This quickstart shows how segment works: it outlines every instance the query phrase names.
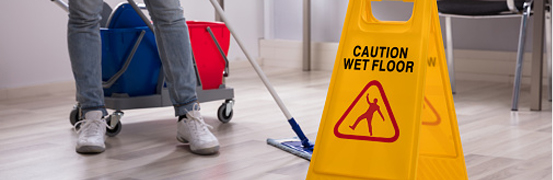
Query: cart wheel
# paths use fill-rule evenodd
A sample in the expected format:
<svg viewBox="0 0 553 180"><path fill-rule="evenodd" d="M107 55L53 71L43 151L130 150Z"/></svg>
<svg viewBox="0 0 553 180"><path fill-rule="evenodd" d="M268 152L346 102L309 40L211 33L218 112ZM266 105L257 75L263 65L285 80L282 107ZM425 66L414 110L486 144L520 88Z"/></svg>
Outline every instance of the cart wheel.
<svg viewBox="0 0 553 180"><path fill-rule="evenodd" d="M233 115L233 111L231 107L230 112L230 113L227 114L226 112L227 110L227 104L229 103L223 103L218 109L218 119L223 123L227 123L231 120Z"/></svg>
<svg viewBox="0 0 553 180"><path fill-rule="evenodd" d="M110 137L113 137L120 133L120 132L122 128L122 126L121 121L118 121L118 122L114 128L113 129L107 128L106 131L106 135ZM115 115L111 115L106 118L106 123L109 125L111 122L111 118Z"/></svg>
<svg viewBox="0 0 553 180"><path fill-rule="evenodd" d="M75 105L71 111L69 117L70 122L73 127L80 119L79 114L79 106L77 105Z"/></svg>

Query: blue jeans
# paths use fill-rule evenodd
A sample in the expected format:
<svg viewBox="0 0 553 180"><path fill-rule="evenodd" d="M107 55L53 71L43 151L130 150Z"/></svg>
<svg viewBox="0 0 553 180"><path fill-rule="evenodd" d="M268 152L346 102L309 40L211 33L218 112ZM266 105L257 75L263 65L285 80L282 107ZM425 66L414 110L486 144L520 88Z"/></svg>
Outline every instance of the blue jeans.
<svg viewBox="0 0 553 180"><path fill-rule="evenodd" d="M163 67L165 74L166 84L169 90L172 102L174 106L176 116L184 115L193 109L193 105L197 102L196 88L197 82L192 60L192 52L189 37L188 30L179 0L144 0L154 24L154 32ZM68 43L69 53L77 91L76 97L84 114L89 111L96 110L100 110L107 115L105 108L102 84L101 49L100 24L103 0L69 0Z"/></svg>

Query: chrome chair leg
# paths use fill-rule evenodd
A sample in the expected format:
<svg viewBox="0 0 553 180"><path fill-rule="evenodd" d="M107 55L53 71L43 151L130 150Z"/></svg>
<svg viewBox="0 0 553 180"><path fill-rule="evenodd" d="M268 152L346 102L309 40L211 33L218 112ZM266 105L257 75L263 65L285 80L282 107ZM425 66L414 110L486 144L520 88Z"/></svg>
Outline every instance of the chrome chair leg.
<svg viewBox="0 0 553 180"><path fill-rule="evenodd" d="M548 99L551 103L552 99L552 61L552 32L551 11L551 7L549 4L549 8L546 9L545 21L545 32L546 52L546 57L548 77L549 86L548 89Z"/></svg>
<svg viewBox="0 0 553 180"><path fill-rule="evenodd" d="M447 49L446 56L448 67L449 74L451 87L452 93L454 94L456 93L455 78L454 66L453 57L453 53L452 36L451 17L447 16L445 17L446 29L446 45Z"/></svg>
<svg viewBox="0 0 553 180"><path fill-rule="evenodd" d="M519 39L517 54L517 60L515 70L515 76L513 88L512 105L512 111L518 111L518 106L520 90L522 71L524 48L524 46L526 37L527 21L531 11L531 6L527 3L525 3L524 6L523 17L522 15L521 23Z"/></svg>

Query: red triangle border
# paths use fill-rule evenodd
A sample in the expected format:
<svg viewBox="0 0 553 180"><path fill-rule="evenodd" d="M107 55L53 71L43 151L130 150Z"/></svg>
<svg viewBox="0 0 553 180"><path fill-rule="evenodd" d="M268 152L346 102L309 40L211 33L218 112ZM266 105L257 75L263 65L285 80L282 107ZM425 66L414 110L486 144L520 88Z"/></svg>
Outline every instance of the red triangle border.
<svg viewBox="0 0 553 180"><path fill-rule="evenodd" d="M400 132L392 110L384 91L382 84L378 80L373 80L368 83L344 113L336 124L334 128L334 133L336 137L346 139L363 140L370 141L385 142L389 143L394 142L399 138ZM383 101L387 110L389 116L393 125L395 132L394 136L389 138L379 137L363 136L347 134L342 134L338 129L345 119L350 112L365 93L371 86L376 86L379 90Z"/></svg>

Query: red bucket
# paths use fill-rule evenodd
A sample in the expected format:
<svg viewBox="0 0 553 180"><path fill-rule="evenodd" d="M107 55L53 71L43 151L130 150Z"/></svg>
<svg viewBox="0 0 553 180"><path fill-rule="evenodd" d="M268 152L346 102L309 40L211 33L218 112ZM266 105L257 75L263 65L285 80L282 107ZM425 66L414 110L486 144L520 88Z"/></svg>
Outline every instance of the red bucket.
<svg viewBox="0 0 553 180"><path fill-rule="evenodd" d="M223 74L225 67L225 61L216 44L207 29L209 27L213 33L223 52L226 57L229 49L230 37L230 33L225 24L218 22L191 21L187 21L192 48L201 82L204 90L213 89L218 89L222 83Z"/></svg>

